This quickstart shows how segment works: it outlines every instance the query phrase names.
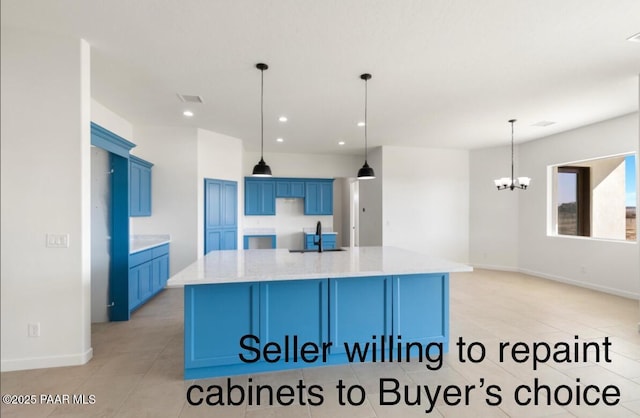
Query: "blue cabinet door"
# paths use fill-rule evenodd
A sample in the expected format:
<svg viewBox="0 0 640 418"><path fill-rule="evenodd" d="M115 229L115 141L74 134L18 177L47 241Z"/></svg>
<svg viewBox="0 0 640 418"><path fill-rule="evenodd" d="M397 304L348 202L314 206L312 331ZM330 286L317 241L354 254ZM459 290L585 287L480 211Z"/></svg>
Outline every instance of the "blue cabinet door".
<svg viewBox="0 0 640 418"><path fill-rule="evenodd" d="M275 215L275 207L276 189L275 182L270 179L256 179L247 177L245 180L245 215Z"/></svg>
<svg viewBox="0 0 640 418"><path fill-rule="evenodd" d="M411 341L420 342L425 345L430 342L442 342L445 350L448 351L449 331L449 278L447 273L440 273L436 274L418 274L397 276L393 276L393 334L401 335L404 341Z"/></svg>
<svg viewBox="0 0 640 418"><path fill-rule="evenodd" d="M147 299L152 295L152 262L146 262L130 269L129 276L129 309L132 310L138 307Z"/></svg>
<svg viewBox="0 0 640 418"><path fill-rule="evenodd" d="M304 181L300 180L286 179L281 179L279 178L275 180L276 188L276 198L304 198L305 194L305 185Z"/></svg>
<svg viewBox="0 0 640 418"><path fill-rule="evenodd" d="M188 285L184 287L185 361L185 378L198 377L189 373L203 373L195 370L224 365L232 365L242 363L238 355L240 348L240 339L246 335L252 335L259 336L260 331L259 324L259 285L255 283Z"/></svg>
<svg viewBox="0 0 640 418"><path fill-rule="evenodd" d="M170 255L166 254L152 260L152 289L154 294L158 292L164 288L168 279L169 275L169 256Z"/></svg>
<svg viewBox="0 0 640 418"><path fill-rule="evenodd" d="M333 215L333 180L317 180L315 181L306 181L305 190L304 215Z"/></svg>
<svg viewBox="0 0 640 418"><path fill-rule="evenodd" d="M363 342L372 341L374 335L378 339L392 334L392 293L391 278L386 276L377 276L375 277L329 279L329 286L330 291L329 302L330 340L333 344L330 350L331 354L346 354L345 343ZM371 360L371 350L366 357ZM380 344L376 345L380 348Z"/></svg>
<svg viewBox="0 0 640 418"><path fill-rule="evenodd" d="M218 250L222 250L237 249L237 183L232 181L205 179L205 229L204 233L205 237L205 254L211 251Z"/></svg>
<svg viewBox="0 0 640 418"><path fill-rule="evenodd" d="M130 199L130 216L136 217L143 216L151 216L152 211L151 206L152 197L151 194L151 168L153 164L134 156L130 156L130 179L129 183Z"/></svg>
<svg viewBox="0 0 640 418"><path fill-rule="evenodd" d="M260 283L260 342L274 341L284 347L285 336L289 337L289 348L293 348L293 336L297 337L299 346L306 342L312 342L321 348L323 342L328 342L329 319L328 310L328 279L320 279L316 280L280 281ZM289 354L293 354L292 350Z"/></svg>

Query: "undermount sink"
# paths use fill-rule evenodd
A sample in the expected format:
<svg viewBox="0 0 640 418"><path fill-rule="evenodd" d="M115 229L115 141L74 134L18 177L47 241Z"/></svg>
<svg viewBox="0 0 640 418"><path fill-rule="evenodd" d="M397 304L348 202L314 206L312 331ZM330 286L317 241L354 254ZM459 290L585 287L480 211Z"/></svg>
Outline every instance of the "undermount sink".
<svg viewBox="0 0 640 418"><path fill-rule="evenodd" d="M314 253L312 252L318 253L318 249L298 249L294 250L290 249L289 252L292 253ZM323 249L322 252L331 252L346 251L346 249L342 248L334 248L332 249Z"/></svg>

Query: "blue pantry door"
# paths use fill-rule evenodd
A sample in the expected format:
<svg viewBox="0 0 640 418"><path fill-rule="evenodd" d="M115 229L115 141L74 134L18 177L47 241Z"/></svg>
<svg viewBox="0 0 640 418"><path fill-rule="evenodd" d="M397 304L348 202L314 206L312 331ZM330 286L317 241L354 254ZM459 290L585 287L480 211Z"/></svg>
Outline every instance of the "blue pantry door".
<svg viewBox="0 0 640 418"><path fill-rule="evenodd" d="M223 180L205 179L205 192L204 196L205 204L205 254L211 251L218 250L222 250L237 249L237 182Z"/></svg>

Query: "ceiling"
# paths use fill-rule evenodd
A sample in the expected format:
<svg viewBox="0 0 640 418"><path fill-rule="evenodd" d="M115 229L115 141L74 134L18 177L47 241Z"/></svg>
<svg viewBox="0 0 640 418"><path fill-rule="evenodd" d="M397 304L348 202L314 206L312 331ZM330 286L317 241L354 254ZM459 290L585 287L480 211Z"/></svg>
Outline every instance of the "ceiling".
<svg viewBox="0 0 640 418"><path fill-rule="evenodd" d="M516 118L515 141L526 141L637 111L640 67L640 43L625 40L640 31L640 1L633 0L367 0L1 0L1 25L85 39L91 44L92 97L134 124L199 127L243 139L246 150L260 150L260 72L254 65L262 61L270 66L264 73L264 152L361 153L364 145L364 129L356 124L364 119L364 84L359 75L368 71L373 77L368 83L368 140L370 146L388 145L469 149L508 144L510 139L509 119ZM202 95L204 104L182 103L176 94ZM187 107L196 114L190 120L181 114ZM557 122L546 127L532 126L541 121ZM282 114L288 118L286 124L277 120Z"/></svg>

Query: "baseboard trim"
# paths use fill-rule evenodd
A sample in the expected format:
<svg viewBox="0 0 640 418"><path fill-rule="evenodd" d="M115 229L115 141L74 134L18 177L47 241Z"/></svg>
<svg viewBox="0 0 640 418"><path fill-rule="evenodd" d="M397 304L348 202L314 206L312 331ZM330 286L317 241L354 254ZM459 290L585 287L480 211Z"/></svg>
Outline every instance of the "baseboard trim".
<svg viewBox="0 0 640 418"><path fill-rule="evenodd" d="M479 264L475 264L471 263L470 265L475 269L490 270L500 271L513 272L520 272L518 268L495 265Z"/></svg>
<svg viewBox="0 0 640 418"><path fill-rule="evenodd" d="M2 359L0 366L1 372L24 370L48 368L84 365L93 357L93 349L91 348L82 353L69 355L56 356L38 357L15 359L8 360Z"/></svg>
<svg viewBox="0 0 640 418"><path fill-rule="evenodd" d="M580 281L568 278L527 269L520 268L518 271L524 274L564 283L601 292L636 300L640 299L640 294L604 286Z"/></svg>

